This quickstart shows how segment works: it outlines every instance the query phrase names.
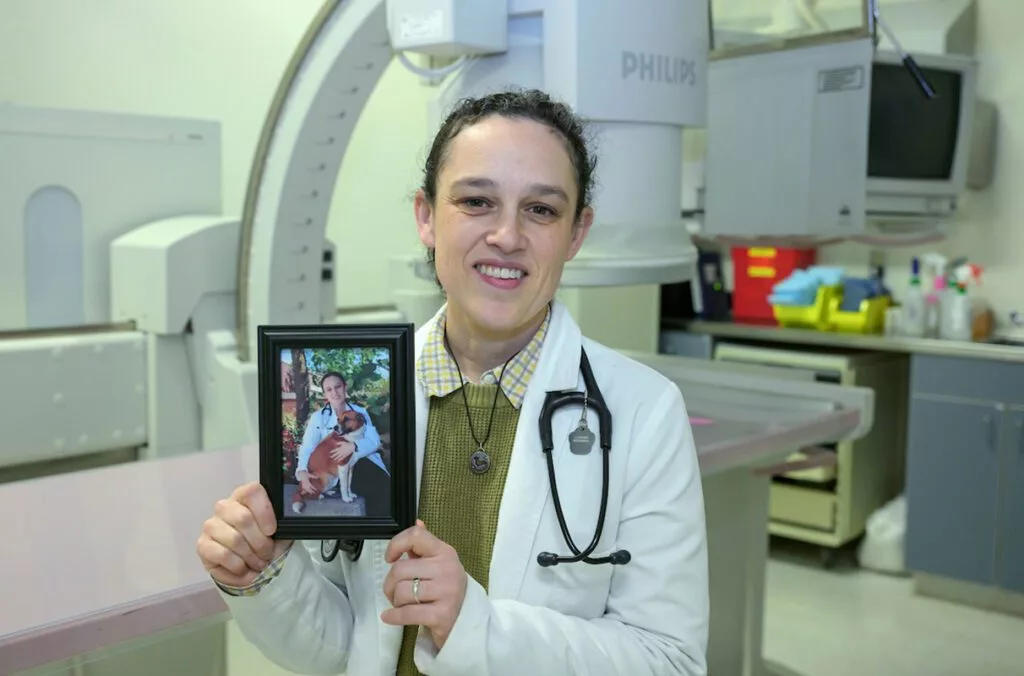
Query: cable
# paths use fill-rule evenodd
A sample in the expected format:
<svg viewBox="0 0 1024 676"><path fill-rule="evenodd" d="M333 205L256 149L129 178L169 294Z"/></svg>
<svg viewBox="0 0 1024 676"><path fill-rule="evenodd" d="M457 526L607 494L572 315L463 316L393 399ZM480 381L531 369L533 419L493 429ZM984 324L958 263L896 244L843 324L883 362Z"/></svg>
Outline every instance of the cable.
<svg viewBox="0 0 1024 676"><path fill-rule="evenodd" d="M892 31L887 24L881 17L877 7L874 16L875 21L889 40L905 66L928 99L936 98L936 93L927 79L924 73L913 58L907 53L904 50Z"/></svg>
<svg viewBox="0 0 1024 676"><path fill-rule="evenodd" d="M433 69L425 68L418 66L411 61L405 52L399 51L396 56L403 66L415 74L426 79L431 79L442 78L460 69L469 62L469 58L465 55L459 56L456 61L449 65L441 68Z"/></svg>

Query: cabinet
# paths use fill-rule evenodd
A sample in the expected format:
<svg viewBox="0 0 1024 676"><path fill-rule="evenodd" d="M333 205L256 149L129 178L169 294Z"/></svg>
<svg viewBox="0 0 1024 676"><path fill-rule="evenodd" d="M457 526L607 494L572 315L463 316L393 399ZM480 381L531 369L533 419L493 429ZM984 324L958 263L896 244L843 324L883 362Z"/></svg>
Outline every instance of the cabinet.
<svg viewBox="0 0 1024 676"><path fill-rule="evenodd" d="M906 488L907 504L906 561L908 569L971 583L1024 593L1024 364L922 355L914 355L911 366L911 393L908 424Z"/></svg>
<svg viewBox="0 0 1024 676"><path fill-rule="evenodd" d="M1000 491L1001 498L999 526L997 532L998 539L997 586L1024 594L1024 406L1014 406L1009 409L1004 429L1007 434L1005 438Z"/></svg>
<svg viewBox="0 0 1024 676"><path fill-rule="evenodd" d="M859 439L817 446L816 453L827 450L834 454L834 467L796 470L774 477L771 484L769 532L773 535L820 545L826 566L832 561L836 550L862 535L870 515L899 493L903 484L906 410L907 360L900 354L849 351L838 348L803 346L798 349L768 348L721 341L715 346L714 361L788 371L794 377L803 377L810 381L869 388L875 391L873 423L869 432ZM794 448L790 460L806 460L805 449Z"/></svg>

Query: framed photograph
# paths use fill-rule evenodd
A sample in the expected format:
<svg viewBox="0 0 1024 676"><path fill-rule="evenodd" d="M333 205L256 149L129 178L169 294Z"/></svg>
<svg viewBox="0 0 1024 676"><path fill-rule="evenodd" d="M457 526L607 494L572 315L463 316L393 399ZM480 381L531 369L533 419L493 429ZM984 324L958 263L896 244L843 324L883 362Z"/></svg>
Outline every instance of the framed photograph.
<svg viewBox="0 0 1024 676"><path fill-rule="evenodd" d="M259 326L258 337L260 478L275 511L278 527L275 539L322 540L359 540L388 539L415 523L415 489L414 328L412 324L377 324L365 325Z"/></svg>

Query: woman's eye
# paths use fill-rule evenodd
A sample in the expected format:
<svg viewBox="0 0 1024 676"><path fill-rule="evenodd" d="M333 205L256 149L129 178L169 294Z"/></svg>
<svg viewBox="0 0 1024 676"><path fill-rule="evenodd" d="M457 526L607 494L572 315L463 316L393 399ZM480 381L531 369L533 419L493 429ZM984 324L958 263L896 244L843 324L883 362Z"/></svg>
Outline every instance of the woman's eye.
<svg viewBox="0 0 1024 676"><path fill-rule="evenodd" d="M464 205L470 208L483 208L488 206L487 202L480 198L468 198L462 201Z"/></svg>
<svg viewBox="0 0 1024 676"><path fill-rule="evenodd" d="M549 207L542 205L536 205L530 208L534 213L540 216L549 217L556 217L557 215L555 211Z"/></svg>

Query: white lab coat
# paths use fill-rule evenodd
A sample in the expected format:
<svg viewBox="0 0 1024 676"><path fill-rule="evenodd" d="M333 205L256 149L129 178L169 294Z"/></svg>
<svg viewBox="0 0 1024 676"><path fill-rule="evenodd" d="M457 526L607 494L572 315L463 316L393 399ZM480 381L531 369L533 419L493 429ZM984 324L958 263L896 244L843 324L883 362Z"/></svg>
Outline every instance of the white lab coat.
<svg viewBox="0 0 1024 676"><path fill-rule="evenodd" d="M438 651L422 629L414 656L419 670L429 676L695 676L705 674L709 608L705 521L700 474L689 423L679 387L658 373L584 337L564 306L555 302L549 332L523 405L502 501L490 570L489 594L470 577L461 613L442 650ZM383 559L387 541L367 541L359 561L351 562L342 551L332 563L322 563L318 541L293 547L279 576L253 598L222 595L242 633L273 663L302 674L394 675L403 628L384 624L379 615L390 606L382 590L389 567ZM584 389L578 368L581 344L585 347L596 379L613 416L609 502L603 536L593 557L624 547L633 557L626 566L567 564L542 568L536 558L543 551L568 554L556 517L537 429L546 390ZM576 545L584 548L593 538L602 485L601 451L597 443L588 455L572 455L567 438L578 422L581 409L567 406L553 417L554 458L561 504ZM417 388L416 407L417 487L423 458L429 402L421 388ZM416 333L416 351L419 355L434 319ZM597 434L599 422L591 411L590 428Z"/></svg>

